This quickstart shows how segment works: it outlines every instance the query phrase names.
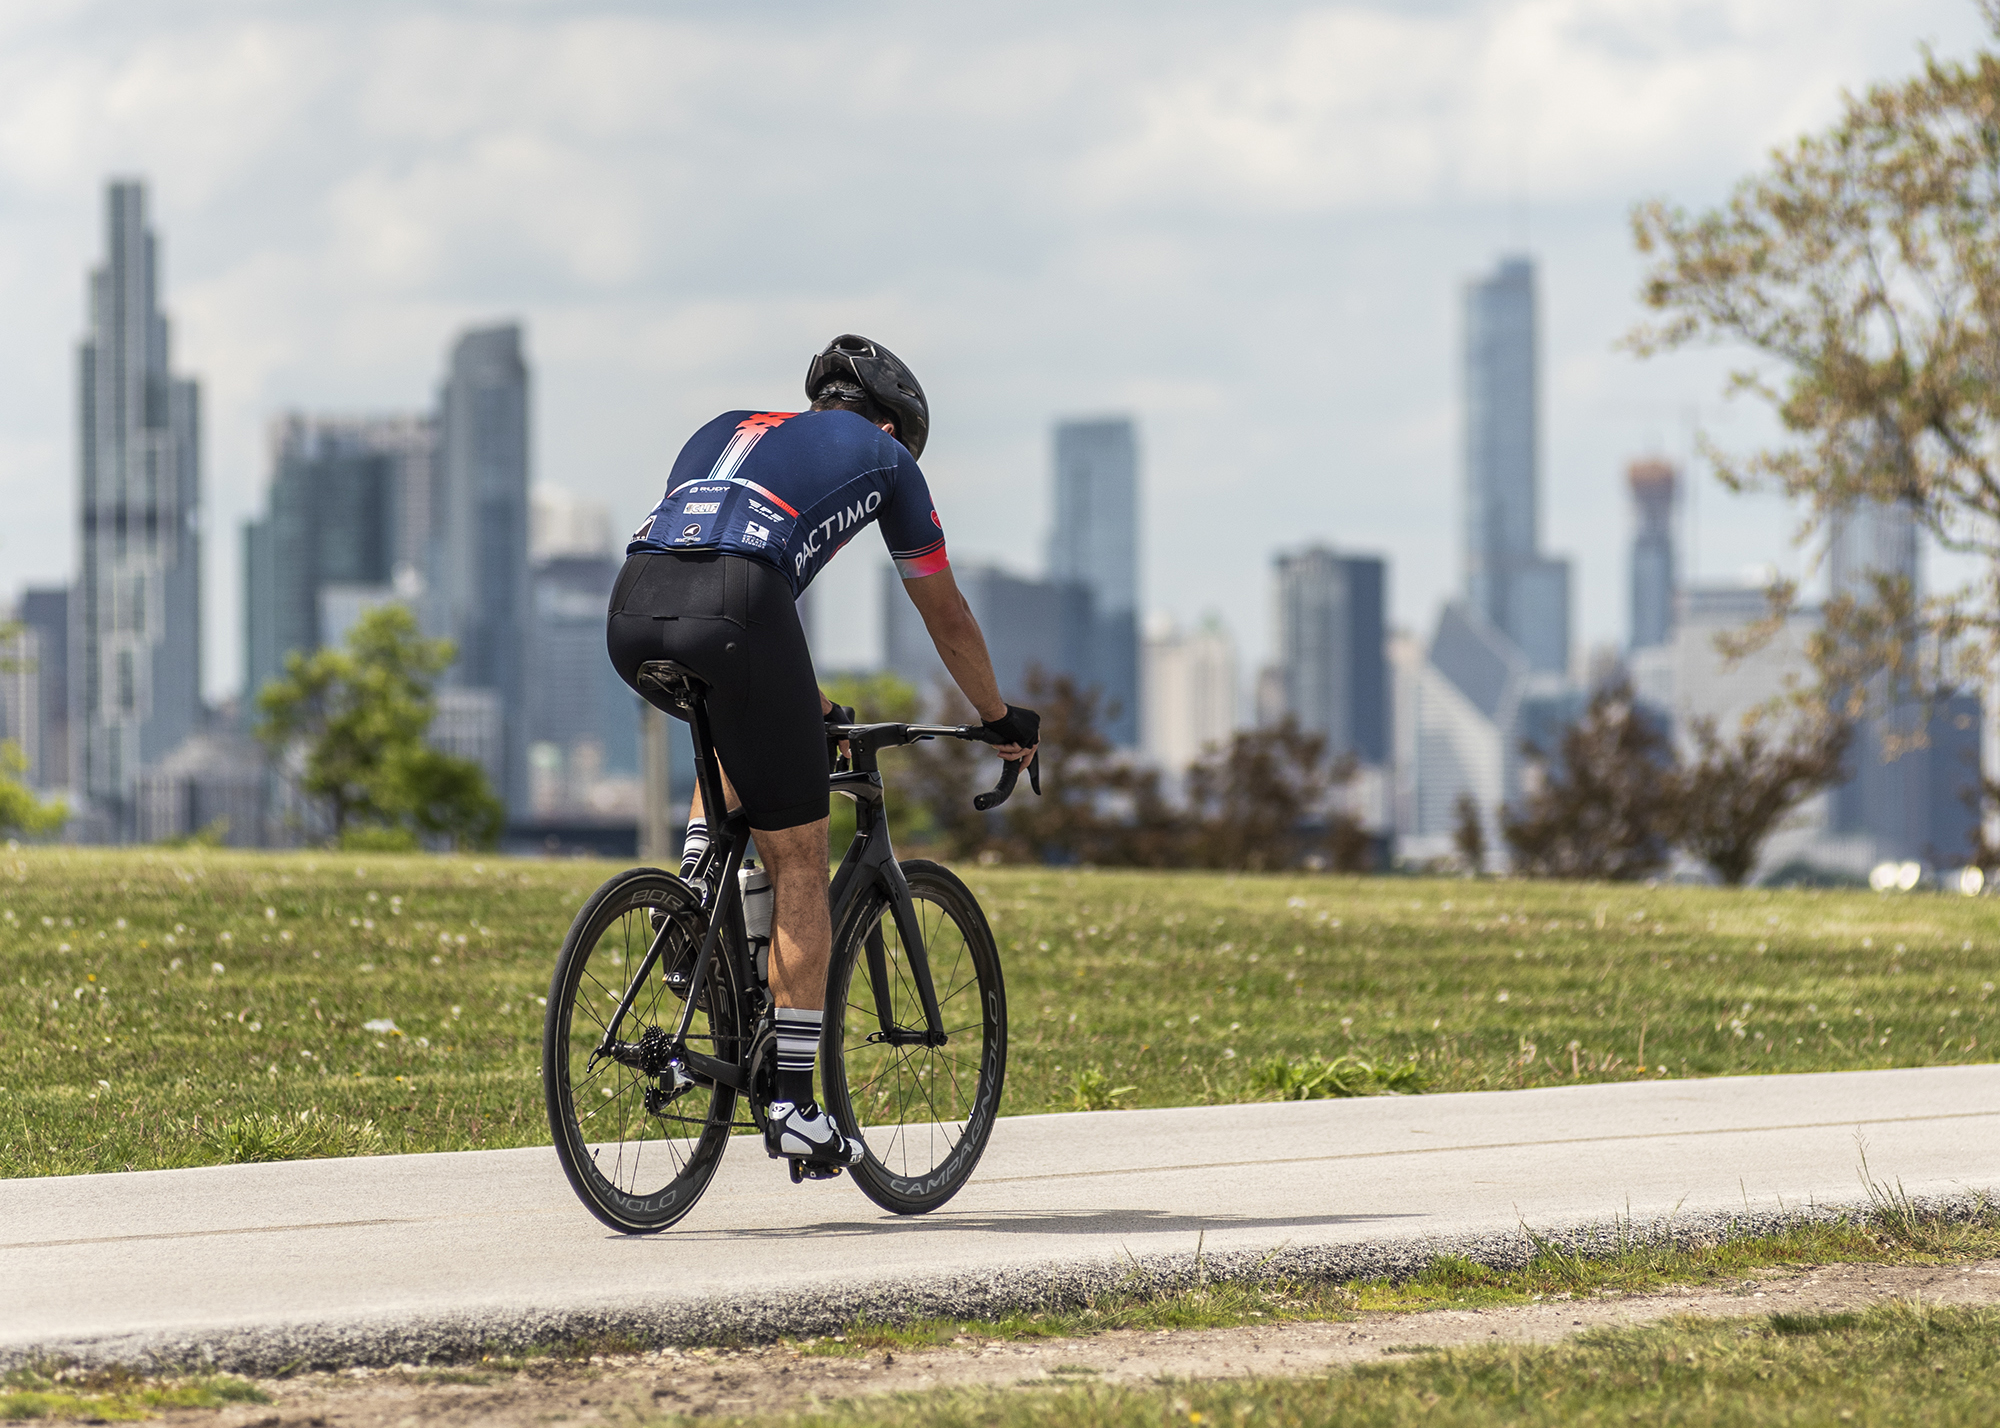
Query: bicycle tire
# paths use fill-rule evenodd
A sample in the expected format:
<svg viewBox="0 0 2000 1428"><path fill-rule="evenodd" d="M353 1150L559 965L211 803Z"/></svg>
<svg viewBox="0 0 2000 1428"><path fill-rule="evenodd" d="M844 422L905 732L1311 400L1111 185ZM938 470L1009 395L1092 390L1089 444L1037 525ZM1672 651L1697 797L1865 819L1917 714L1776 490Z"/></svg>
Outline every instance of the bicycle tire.
<svg viewBox="0 0 2000 1428"><path fill-rule="evenodd" d="M543 1073L546 1105L555 1149L574 1191L594 1216L616 1231L637 1234L664 1230L690 1211L706 1187L731 1137L736 1092L727 1086L696 1084L657 1109L647 1109L647 1094L660 1095L659 1078L608 1058L592 1059L609 1015L629 983L624 970L639 965L654 934L650 915L659 908L675 919L675 939L699 938L707 929L696 892L675 875L638 867L603 883L578 913L567 934L551 981L544 1032ZM727 1061L740 1060L742 1010L726 946L712 959L705 998L699 998L687 1041L689 1049ZM670 1034L684 1005L666 984L665 972L676 960L668 947L620 1027L620 1041L636 1042L651 1027Z"/></svg>
<svg viewBox="0 0 2000 1428"><path fill-rule="evenodd" d="M931 969L934 989L949 1041L944 1047L890 1046L869 1038L881 1029L867 961L869 936L881 932L895 1027L920 1030L925 1023L914 981L908 976L886 889L873 889L849 912L835 940L822 1036L822 1080L827 1105L844 1134L860 1136L868 1153L851 1171L859 1188L879 1206L896 1214L923 1214L951 1200L977 1167L998 1112L1006 1062L1006 1002L1000 961L989 925L973 893L952 872L926 859L903 862Z"/></svg>

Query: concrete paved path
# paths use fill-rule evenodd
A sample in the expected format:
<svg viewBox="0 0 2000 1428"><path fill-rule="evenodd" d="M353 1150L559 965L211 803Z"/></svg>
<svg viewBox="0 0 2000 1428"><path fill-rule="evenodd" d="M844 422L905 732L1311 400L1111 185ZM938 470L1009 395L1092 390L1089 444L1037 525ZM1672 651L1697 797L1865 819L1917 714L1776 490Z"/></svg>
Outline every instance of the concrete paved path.
<svg viewBox="0 0 2000 1428"><path fill-rule="evenodd" d="M1920 1196L1959 1198L2000 1189L2000 1065L1003 1119L977 1176L945 1210L912 1220L882 1214L845 1180L797 1186L748 1139L732 1149L702 1204L673 1231L636 1239L608 1233L579 1206L548 1149L311 1162L0 1182L0 1363L51 1350L88 1359L197 1359L266 1371L289 1362L389 1361L594 1331L663 1335L821 1331L861 1311L972 1313L1105 1287L1135 1272L1187 1273L1198 1243L1210 1272L1267 1262L1314 1272L1365 1273L1412 1267L1437 1251L1519 1256L1522 1227L1573 1239L1625 1218L1642 1224L1670 1216L1684 1234L1731 1220L1769 1227L1818 1206L1863 1203L1858 1137L1875 1176Z"/></svg>

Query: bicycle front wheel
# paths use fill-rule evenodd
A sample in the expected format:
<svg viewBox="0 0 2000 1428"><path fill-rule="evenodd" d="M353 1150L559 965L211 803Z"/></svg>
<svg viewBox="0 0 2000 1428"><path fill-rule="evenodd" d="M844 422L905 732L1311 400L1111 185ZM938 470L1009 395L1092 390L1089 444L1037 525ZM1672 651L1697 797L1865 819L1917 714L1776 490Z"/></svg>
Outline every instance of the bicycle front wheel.
<svg viewBox="0 0 2000 1428"><path fill-rule="evenodd" d="M893 1031L922 1033L927 1022L886 889L871 890L848 915L834 941L821 1055L826 1102L844 1133L861 1135L868 1154L851 1172L862 1191L883 1208L899 1214L923 1213L946 1203L968 1180L984 1151L1000 1102L1006 1055L1006 1004L1000 964L991 931L975 897L955 875L932 861L903 862L947 1040L944 1045L898 1044L883 1032L884 1015Z"/></svg>
<svg viewBox="0 0 2000 1428"><path fill-rule="evenodd" d="M572 1187L592 1214L621 1233L649 1233L664 1229L691 1210L713 1174L730 1138L736 1092L708 1081L681 1082L640 1044L663 1044L677 1025L684 1004L668 985L666 974L692 955L708 925L692 889L670 873L644 868L621 873L599 888L576 917L560 953L549 993L543 1059L545 1097L555 1147ZM725 946L713 959L686 1041L687 1049L728 1062L740 1061L743 1047L739 1002ZM668 942L616 1032L621 1055L599 1054L606 1028L651 945L656 914L667 924Z"/></svg>

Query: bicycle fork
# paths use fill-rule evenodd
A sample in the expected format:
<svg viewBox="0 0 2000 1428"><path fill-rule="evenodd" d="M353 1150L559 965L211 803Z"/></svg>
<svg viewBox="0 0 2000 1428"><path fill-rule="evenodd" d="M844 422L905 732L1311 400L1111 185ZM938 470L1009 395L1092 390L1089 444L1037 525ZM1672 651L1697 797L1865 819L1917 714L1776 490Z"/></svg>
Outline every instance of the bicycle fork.
<svg viewBox="0 0 2000 1428"><path fill-rule="evenodd" d="M867 1039L893 1046L941 1047L947 1043L927 955L909 888L898 864L886 859L881 870L890 887L892 916L915 984L926 1026L921 1030L896 1026L892 1013L891 983L880 922L869 928L865 945L868 972L875 999L879 1030Z"/></svg>

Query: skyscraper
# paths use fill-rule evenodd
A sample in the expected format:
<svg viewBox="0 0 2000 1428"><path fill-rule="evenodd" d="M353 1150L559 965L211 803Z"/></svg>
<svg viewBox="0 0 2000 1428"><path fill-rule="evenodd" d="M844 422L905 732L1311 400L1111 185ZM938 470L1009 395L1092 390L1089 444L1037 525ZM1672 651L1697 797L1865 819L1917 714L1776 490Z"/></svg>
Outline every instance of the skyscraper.
<svg viewBox="0 0 2000 1428"><path fill-rule="evenodd" d="M1010 703L1029 701L1026 684L1029 671L1039 669L1046 677L1067 676L1085 690L1102 685L1095 659L1098 630L1090 589L1081 582L1025 579L989 564L955 564L955 581L984 633L999 690ZM928 701L938 687L951 688L951 682L922 619L911 602L893 565L883 566L883 629L885 666L913 684Z"/></svg>
<svg viewBox="0 0 2000 1428"><path fill-rule="evenodd" d="M537 485L532 492L532 612L528 701L532 810L536 821L622 821L628 828L637 814L640 708L638 697L619 678L605 650L605 610L620 567L607 509L554 486Z"/></svg>
<svg viewBox="0 0 2000 1428"><path fill-rule="evenodd" d="M433 475L435 424L429 417L329 418L291 414L279 419L272 428L272 471L267 514L244 527L245 607L245 696L252 701L267 682L282 673L286 655L341 643L359 613L373 604L415 599Z"/></svg>
<svg viewBox="0 0 2000 1428"><path fill-rule="evenodd" d="M1879 583L1882 578L1906 583L1912 594L1920 594L1920 537L1914 513L1907 505L1863 500L1833 515L1828 526L1828 559L1831 593L1836 597L1849 597L1862 604L1874 601L1880 594Z"/></svg>
<svg viewBox="0 0 2000 1428"><path fill-rule="evenodd" d="M1054 498L1047 573L1052 584L1078 584L1089 590L1094 622L1088 634L1090 655L1082 677L1085 686L1097 685L1118 711L1106 721L1104 731L1114 743L1129 748L1139 745L1140 716L1138 592L1138 476L1135 431L1130 418L1117 417L1059 422L1054 433Z"/></svg>
<svg viewBox="0 0 2000 1428"><path fill-rule="evenodd" d="M1237 727L1237 659L1232 639L1218 617L1211 616L1195 631L1185 632L1161 618L1148 631L1144 649L1143 746L1146 756L1172 777L1180 775L1209 749L1227 743Z"/></svg>
<svg viewBox="0 0 2000 1428"><path fill-rule="evenodd" d="M1568 669L1570 648L1569 563L1544 557L1539 548L1538 346L1534 267L1530 258L1504 258L1493 276L1470 283L1465 292L1464 436L1466 597L1472 607L1519 646L1533 670L1562 672Z"/></svg>
<svg viewBox="0 0 2000 1428"><path fill-rule="evenodd" d="M518 324L465 332L454 345L440 398L438 474L428 577L428 628L455 640L459 658L445 678L457 687L492 691L499 711L503 777L497 790L517 818L529 808L528 733L525 662L529 636L529 381Z"/></svg>
<svg viewBox="0 0 2000 1428"><path fill-rule="evenodd" d="M126 180L109 184L106 207L106 261L89 276L89 330L79 353L79 574L70 612L71 744L73 783L105 837L130 838L136 828L133 792L140 768L162 758L196 730L201 712L198 390L194 382L172 375L168 325L159 307L158 243L146 224L144 184Z"/></svg>
<svg viewBox="0 0 2000 1428"><path fill-rule="evenodd" d="M1961 692L1939 702L1928 717L1918 699L1908 697L1874 713L1859 727L1849 759L1851 778L1832 792L1831 832L1865 836L1874 840L1874 857L1951 863L1968 856L1976 817L1966 799L1978 786L1981 707L1977 695ZM1880 601L1884 582L1901 583L1913 597L1921 597L1921 534L1913 511L1906 504L1862 501L1835 515L1829 524L1828 559L1831 595L1865 606Z"/></svg>
<svg viewBox="0 0 2000 1428"><path fill-rule="evenodd" d="M1637 519L1631 559L1631 649L1638 650L1663 646L1670 642L1677 575L1672 527L1678 477L1673 465L1654 457L1633 461L1628 467L1627 478Z"/></svg>
<svg viewBox="0 0 2000 1428"><path fill-rule="evenodd" d="M1277 665L1283 684L1285 709L1305 730L1325 735L1329 758L1351 754L1366 765L1385 767L1390 759L1389 686L1385 647L1385 562L1377 556L1342 556L1320 546L1294 554L1279 554L1273 562L1279 654Z"/></svg>
<svg viewBox="0 0 2000 1428"><path fill-rule="evenodd" d="M68 728L69 716L68 644L70 632L71 593L68 586L26 589L20 602L19 619L35 633L36 653L35 673L41 700L41 738L37 756L32 760L27 774L34 788L51 789L67 787L71 777Z"/></svg>
<svg viewBox="0 0 2000 1428"><path fill-rule="evenodd" d="M1461 797L1470 796L1477 808L1489 849L1501 851L1499 812L1516 790L1521 745L1514 736L1530 677L1520 649L1467 602L1452 601L1443 610L1426 656L1410 660L1403 712L1410 767L1402 772L1405 848L1420 857L1449 856Z"/></svg>

